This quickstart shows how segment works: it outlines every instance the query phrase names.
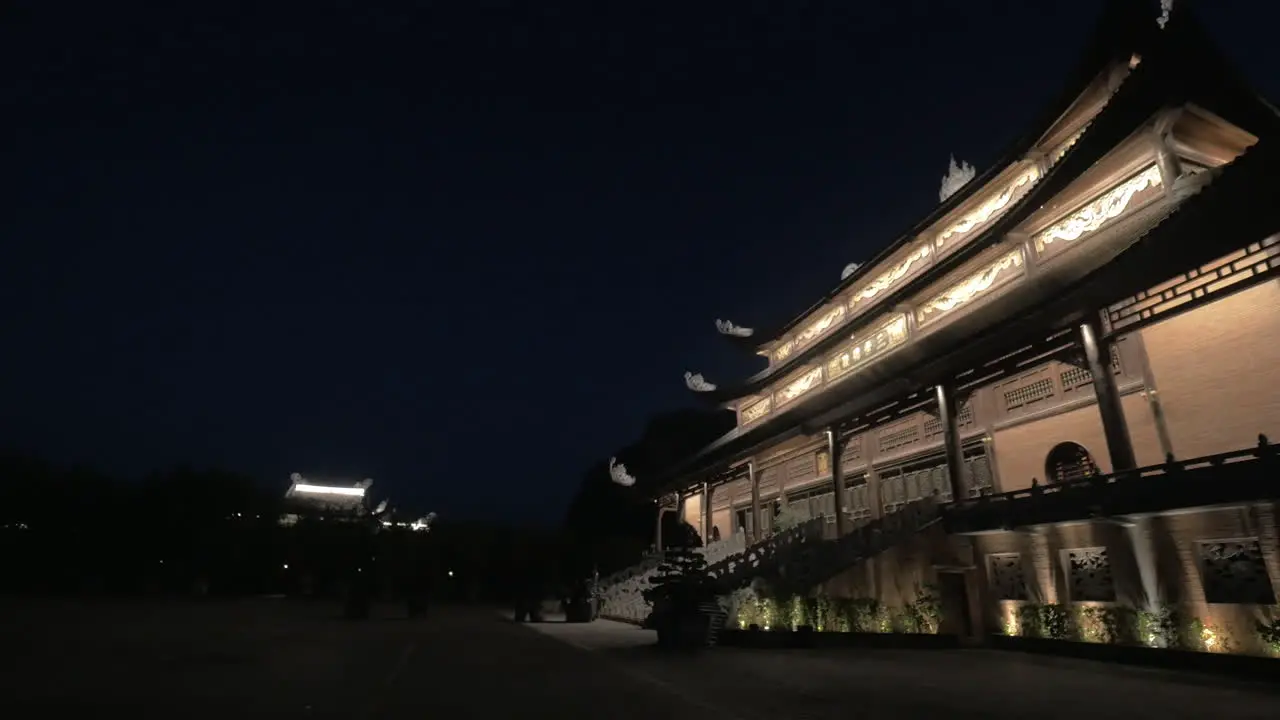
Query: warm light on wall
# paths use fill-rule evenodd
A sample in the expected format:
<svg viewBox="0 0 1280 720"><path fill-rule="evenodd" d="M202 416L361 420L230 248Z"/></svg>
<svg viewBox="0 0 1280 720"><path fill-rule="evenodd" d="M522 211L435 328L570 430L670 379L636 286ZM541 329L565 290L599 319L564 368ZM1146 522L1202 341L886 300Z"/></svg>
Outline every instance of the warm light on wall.
<svg viewBox="0 0 1280 720"><path fill-rule="evenodd" d="M296 492L308 494L327 495L335 495L361 497L365 494L365 488L361 487L333 487L304 484L296 484L294 488Z"/></svg>
<svg viewBox="0 0 1280 720"><path fill-rule="evenodd" d="M1044 254L1048 245L1058 241L1070 242L1095 231L1125 212L1133 198L1141 191L1162 185L1162 178L1158 167L1153 165L1100 196L1082 208L1035 236L1034 244L1038 254Z"/></svg>
<svg viewBox="0 0 1280 720"><path fill-rule="evenodd" d="M936 245L940 248L953 236L965 234L988 221L1007 208L1015 197L1022 191L1040 179L1041 175L1038 167L1032 166L1025 170L1000 193L990 198L980 206L963 217L937 236Z"/></svg>
<svg viewBox="0 0 1280 720"><path fill-rule="evenodd" d="M931 322L997 287L1020 275L1024 264L1021 247L1011 252L937 296L923 305L917 313L917 322L921 325Z"/></svg>

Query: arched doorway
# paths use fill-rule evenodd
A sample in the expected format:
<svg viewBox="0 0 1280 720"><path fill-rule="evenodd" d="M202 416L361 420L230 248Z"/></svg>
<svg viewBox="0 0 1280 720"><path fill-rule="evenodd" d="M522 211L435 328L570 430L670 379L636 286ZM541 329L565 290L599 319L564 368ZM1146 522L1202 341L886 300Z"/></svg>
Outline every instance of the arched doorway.
<svg viewBox="0 0 1280 720"><path fill-rule="evenodd" d="M1100 474L1100 470L1087 449L1081 445L1073 442L1065 442L1057 445L1049 452L1045 462L1045 475L1048 483L1058 483L1090 477Z"/></svg>

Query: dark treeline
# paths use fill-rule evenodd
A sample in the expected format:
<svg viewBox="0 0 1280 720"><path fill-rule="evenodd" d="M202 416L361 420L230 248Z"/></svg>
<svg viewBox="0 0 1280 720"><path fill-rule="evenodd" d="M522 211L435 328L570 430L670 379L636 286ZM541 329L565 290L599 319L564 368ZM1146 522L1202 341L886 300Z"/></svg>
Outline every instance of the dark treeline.
<svg viewBox="0 0 1280 720"><path fill-rule="evenodd" d="M428 577L439 600L504 601L532 581L554 585L559 579L558 559L564 555L560 537L547 531L437 519L430 532L380 528L375 534L350 523L306 517L293 526L281 525L284 487L270 487L248 476L225 471L177 468L136 480L114 478L86 468L64 468L19 454L0 454L0 546L8 560L0 576L0 592L114 594L142 593L232 595L278 593L339 596L346 590L352 565L374 572L379 595L391 596L409 566Z"/></svg>
<svg viewBox="0 0 1280 720"><path fill-rule="evenodd" d="M685 409L658 415L652 419L637 442L620 450L616 457L637 480L633 487L623 487L611 481L607 456L587 470L567 512L564 525L569 548L564 560L573 573L579 575L597 571L603 576L632 564L655 542L657 509L653 499L658 492L657 479L733 428L735 422L732 413ZM664 539L686 534L688 528L671 512L664 516Z"/></svg>

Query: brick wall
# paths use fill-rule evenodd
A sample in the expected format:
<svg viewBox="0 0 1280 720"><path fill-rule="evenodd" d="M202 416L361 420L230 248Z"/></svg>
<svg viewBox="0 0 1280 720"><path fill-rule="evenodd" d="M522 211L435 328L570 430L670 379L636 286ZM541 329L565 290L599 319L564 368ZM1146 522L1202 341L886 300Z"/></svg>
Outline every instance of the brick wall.
<svg viewBox="0 0 1280 720"><path fill-rule="evenodd" d="M1182 460L1252 446L1260 432L1280 441L1280 282L1271 281L1144 329L1141 333L1168 427L1173 453Z"/></svg>
<svg viewBox="0 0 1280 720"><path fill-rule="evenodd" d="M1090 401L1088 405L993 431L994 453L998 466L1001 493L1028 488L1032 478L1037 478L1042 485L1047 483L1045 461L1053 447L1063 442L1074 442L1086 448L1101 471L1110 472L1111 464L1096 402ZM1150 406L1141 393L1129 393L1122 398L1122 405L1139 466L1157 464L1164 461Z"/></svg>

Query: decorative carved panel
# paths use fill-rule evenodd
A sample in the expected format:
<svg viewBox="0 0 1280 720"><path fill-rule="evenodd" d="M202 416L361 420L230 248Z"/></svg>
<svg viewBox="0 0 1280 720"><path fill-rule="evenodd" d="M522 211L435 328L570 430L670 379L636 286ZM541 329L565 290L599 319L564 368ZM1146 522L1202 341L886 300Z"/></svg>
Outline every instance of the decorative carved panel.
<svg viewBox="0 0 1280 720"><path fill-rule="evenodd" d="M990 583L992 591L998 600L1028 600L1028 595L1021 555L1017 553L999 553L988 555L988 567Z"/></svg>
<svg viewBox="0 0 1280 720"><path fill-rule="evenodd" d="M832 308L817 320L798 333L795 339L796 347L802 347L825 334L845 319L846 308L843 303Z"/></svg>
<svg viewBox="0 0 1280 720"><path fill-rule="evenodd" d="M1084 602L1088 601L1111 602L1115 600L1115 590L1113 577L1106 548L1102 547L1062 550L1067 571L1069 590L1069 598L1071 602Z"/></svg>
<svg viewBox="0 0 1280 720"><path fill-rule="evenodd" d="M777 408L813 390L822 384L823 369L820 365L808 370L789 382L774 394L774 403Z"/></svg>
<svg viewBox="0 0 1280 720"><path fill-rule="evenodd" d="M831 474L830 452L825 451L819 451L816 455L816 473L819 477Z"/></svg>
<svg viewBox="0 0 1280 720"><path fill-rule="evenodd" d="M1021 278L1024 272L1024 262L1021 247L1002 256L995 261L923 304L916 314L918 325L924 326L933 322L980 297L984 296L1005 285Z"/></svg>
<svg viewBox="0 0 1280 720"><path fill-rule="evenodd" d="M827 377L829 381L842 377L866 364L905 342L908 336L906 315L898 315L887 322L879 326L864 336L854 338L854 342L831 355L827 361Z"/></svg>
<svg viewBox="0 0 1280 720"><path fill-rule="evenodd" d="M1043 231L1034 235L1033 244L1038 256L1044 257L1058 251L1064 246L1097 231L1110 222L1159 194L1162 182L1162 178L1158 167L1153 165L1108 191Z"/></svg>
<svg viewBox="0 0 1280 720"><path fill-rule="evenodd" d="M1277 603L1271 579L1268 574L1259 541L1255 537L1245 539L1201 541L1197 546L1206 603L1271 605Z"/></svg>
<svg viewBox="0 0 1280 720"><path fill-rule="evenodd" d="M848 307L851 315L857 314L874 305L876 299L883 297L893 288L921 271L928 263L931 252L930 242L923 242L918 245L904 258L896 263L888 270L866 284L859 287L852 295L848 302Z"/></svg>
<svg viewBox="0 0 1280 720"><path fill-rule="evenodd" d="M1003 214L1016 200L1021 198L1040 178L1039 166L1032 165L1022 170L1013 180L998 193L991 196L986 201L938 234L935 241L939 253L943 252L944 245L950 244L954 247L959 247L971 232Z"/></svg>
<svg viewBox="0 0 1280 720"><path fill-rule="evenodd" d="M760 420L770 412L772 403L771 398L765 398L746 407L741 414L741 423L745 425Z"/></svg>

